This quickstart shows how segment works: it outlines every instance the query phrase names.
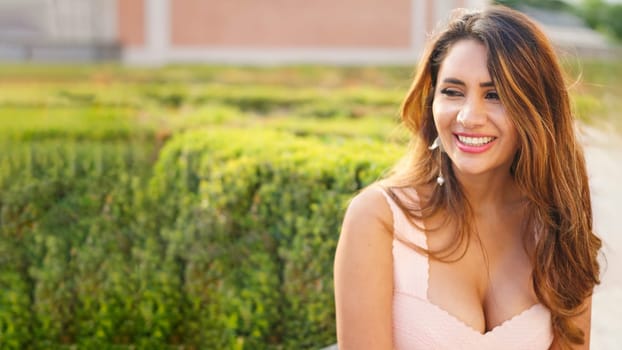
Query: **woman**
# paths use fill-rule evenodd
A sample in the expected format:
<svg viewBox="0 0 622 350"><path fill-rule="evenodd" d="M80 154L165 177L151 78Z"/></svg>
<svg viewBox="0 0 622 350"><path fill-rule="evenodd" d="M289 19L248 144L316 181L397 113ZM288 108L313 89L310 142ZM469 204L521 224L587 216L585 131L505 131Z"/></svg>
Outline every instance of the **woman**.
<svg viewBox="0 0 622 350"><path fill-rule="evenodd" d="M383 180L359 193L352 201L345 216L335 259L335 289L339 349L589 349L591 294L600 277L597 254L602 242L592 233L592 215L584 157L575 135L568 95L557 59L544 34L524 15L504 7L492 7L481 12L458 12L444 29L434 37L423 56L417 74L402 107L402 120L413 134L409 155Z"/></svg>

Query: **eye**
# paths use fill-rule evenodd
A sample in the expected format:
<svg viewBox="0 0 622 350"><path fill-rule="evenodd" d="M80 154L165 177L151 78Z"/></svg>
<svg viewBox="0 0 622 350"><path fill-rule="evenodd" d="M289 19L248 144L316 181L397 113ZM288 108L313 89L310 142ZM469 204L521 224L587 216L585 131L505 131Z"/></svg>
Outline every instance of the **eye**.
<svg viewBox="0 0 622 350"><path fill-rule="evenodd" d="M489 91L491 92L487 92L485 96L486 99L499 100L501 99L496 91Z"/></svg>
<svg viewBox="0 0 622 350"><path fill-rule="evenodd" d="M450 88L445 88L440 90L440 93L445 95L449 97L456 97L463 96L463 94L458 90Z"/></svg>

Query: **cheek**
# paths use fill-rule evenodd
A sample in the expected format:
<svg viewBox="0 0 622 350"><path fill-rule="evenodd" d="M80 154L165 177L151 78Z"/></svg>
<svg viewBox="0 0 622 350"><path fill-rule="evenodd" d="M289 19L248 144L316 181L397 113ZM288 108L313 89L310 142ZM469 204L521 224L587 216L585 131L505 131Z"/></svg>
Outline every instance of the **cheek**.
<svg viewBox="0 0 622 350"><path fill-rule="evenodd" d="M438 132L439 126L439 120L440 112L436 103L433 103L432 106L432 111L433 119L435 127L437 130Z"/></svg>
<svg viewBox="0 0 622 350"><path fill-rule="evenodd" d="M455 113L449 105L445 103L435 102L432 106L433 117L437 129L446 127L450 126L453 117L452 117Z"/></svg>

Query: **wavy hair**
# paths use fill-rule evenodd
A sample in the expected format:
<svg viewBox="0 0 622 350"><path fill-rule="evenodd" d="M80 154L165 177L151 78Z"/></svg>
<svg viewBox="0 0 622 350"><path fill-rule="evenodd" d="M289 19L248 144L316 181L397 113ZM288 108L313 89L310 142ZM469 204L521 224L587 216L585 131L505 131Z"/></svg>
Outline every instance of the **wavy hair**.
<svg viewBox="0 0 622 350"><path fill-rule="evenodd" d="M554 50L542 31L523 14L502 6L493 6L479 12L455 11L448 23L430 41L422 57L412 85L402 105L401 114L402 121L412 134L408 155L393 168L383 183L404 212L414 219L424 219L440 211L444 212L446 220L451 220L457 227L456 238L451 246L438 251L424 251L433 258L446 259L474 234L474 221L471 208L458 181L454 175L447 155L433 151L426 148L437 136L432 113L434 90L440 66L452 45L458 41L468 39L476 40L488 48L487 66L500 98L518 133L519 146L510 170L514 180L527 200L526 232L537 232L538 239L531 255L533 264L532 283L538 299L551 310L554 333L561 346L568 347L571 343L582 344L586 336L570 319L582 312L584 301L590 296L595 285L600 283L597 255L602 242L593 232L591 203L583 151L575 135L575 125L565 81ZM397 195L397 189L423 186L435 188L415 208ZM441 166L446 181L444 186L434 186Z"/></svg>

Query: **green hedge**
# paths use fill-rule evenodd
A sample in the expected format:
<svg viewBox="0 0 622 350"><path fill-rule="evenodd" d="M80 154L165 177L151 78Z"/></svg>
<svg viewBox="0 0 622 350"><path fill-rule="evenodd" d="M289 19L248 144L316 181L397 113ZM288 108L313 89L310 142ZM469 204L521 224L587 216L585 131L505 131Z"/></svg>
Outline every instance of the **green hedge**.
<svg viewBox="0 0 622 350"><path fill-rule="evenodd" d="M3 293L0 299L0 348L16 349L31 348L50 348L75 342L79 334L92 327L81 315L103 322L119 321L94 314L92 308L92 298L98 299L118 313L111 300L106 300L110 287L103 281L89 290L89 282L98 275L106 279L114 278L112 272L123 273L110 265L109 258L123 257L119 237L124 234L119 230L124 217L111 212L118 205L112 197L126 186L130 176L142 176L139 171L147 168L149 151L143 146L117 143L70 142L54 140L29 143L9 143L8 150L0 155L0 253L2 260L0 267L0 281ZM122 299L129 295L116 295Z"/></svg>
<svg viewBox="0 0 622 350"><path fill-rule="evenodd" d="M74 107L50 108L28 107L20 107L0 108L0 142L15 141L37 141L60 139L70 141L123 141L153 139L155 132L153 123L141 123L135 115L135 111L125 108L93 107Z"/></svg>
<svg viewBox="0 0 622 350"><path fill-rule="evenodd" d="M314 348L335 342L334 307L332 289L332 261L341 218L348 199L357 190L375 180L403 151L396 146L360 139L297 137L290 133L253 129L212 129L182 133L165 144L155 165L150 163L151 148L144 146L129 147L113 142L55 142L12 143L11 152L0 155L1 262L0 271L0 348L104 348L267 349Z"/></svg>

